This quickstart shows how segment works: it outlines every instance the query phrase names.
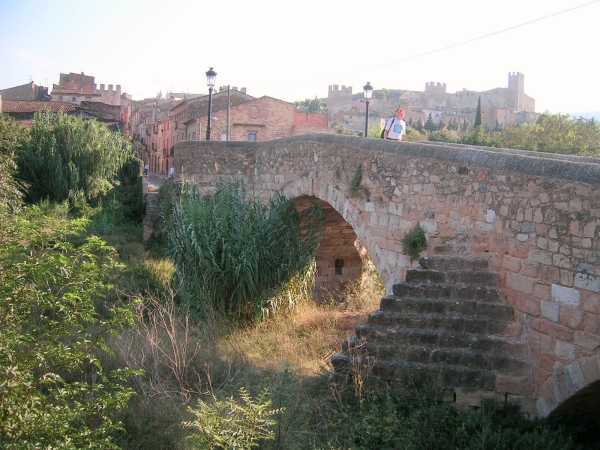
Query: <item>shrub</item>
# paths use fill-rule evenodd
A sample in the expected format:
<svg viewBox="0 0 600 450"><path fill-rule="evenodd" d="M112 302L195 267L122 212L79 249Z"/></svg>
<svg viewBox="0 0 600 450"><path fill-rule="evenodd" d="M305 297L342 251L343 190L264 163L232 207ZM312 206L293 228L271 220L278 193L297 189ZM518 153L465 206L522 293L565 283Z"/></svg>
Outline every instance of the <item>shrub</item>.
<svg viewBox="0 0 600 450"><path fill-rule="evenodd" d="M461 141L461 138L457 131L446 129L441 129L443 130L434 131L429 134L429 140L434 141L446 142L451 143L457 143Z"/></svg>
<svg viewBox="0 0 600 450"><path fill-rule="evenodd" d="M28 133L27 129L19 125L11 118L0 114L0 207L7 207L14 211L19 207L22 195L20 187L15 178L16 174L16 167L15 156L22 147L27 141L28 137Z"/></svg>
<svg viewBox="0 0 600 450"><path fill-rule="evenodd" d="M115 439L122 430L118 415L126 406L133 392L127 385L132 372L126 369L108 368L100 361L107 352L106 336L122 329L131 323L131 310L126 307L100 303L112 289L111 277L122 269L115 259L115 251L97 236L83 237L86 219L68 220L66 208L59 208L55 214L46 204L30 208L18 216L2 216L3 231L0 235L0 369L0 440L7 449L40 448L116 448Z"/></svg>
<svg viewBox="0 0 600 450"><path fill-rule="evenodd" d="M194 311L205 316L213 311L237 321L246 321L258 318L271 308L269 298L274 291L300 271L310 262L318 242L317 232L321 215L313 211L307 213L301 227L301 219L292 202L276 194L267 205L249 197L240 185L221 185L213 196L203 197L193 188L186 188L174 208L169 236L169 250L176 265L178 278L184 287L182 298Z"/></svg>
<svg viewBox="0 0 600 450"><path fill-rule="evenodd" d="M362 399L348 398L337 402L328 413L325 434L336 431L329 439L332 448L351 448L359 450L381 449L428 450L462 449L467 450L565 450L575 448L571 439L560 431L553 430L543 423L524 418L515 407L485 402L479 410L458 410L454 404L442 402L433 390L425 388L425 392L410 388L400 391L383 390L369 391Z"/></svg>
<svg viewBox="0 0 600 450"><path fill-rule="evenodd" d="M261 441L271 440L275 438L274 428L277 422L272 417L281 413L282 409L273 409L268 391L265 390L254 400L245 388L240 388L240 402L232 398L225 400L216 400L211 404L200 400L195 408L190 408L190 412L195 418L184 425L193 432L188 436L188 441L194 449L247 449L258 448Z"/></svg>
<svg viewBox="0 0 600 450"><path fill-rule="evenodd" d="M130 155L121 168L118 175L119 184L117 188L117 197L122 208L126 220L132 221L137 223L141 223L143 218L144 208L143 188L142 184L141 169L142 161L136 157Z"/></svg>
<svg viewBox="0 0 600 450"><path fill-rule="evenodd" d="M22 146L27 142L29 136L28 129L16 123L11 117L0 114L0 154L12 156L19 151Z"/></svg>
<svg viewBox="0 0 600 450"><path fill-rule="evenodd" d="M406 234L402 240L403 253L410 256L411 260L415 260L419 258L420 255L427 247L426 235L420 224L418 224Z"/></svg>
<svg viewBox="0 0 600 450"><path fill-rule="evenodd" d="M404 138L405 141L409 142L413 142L427 140L428 138L427 134L416 129L412 128L407 128L406 136Z"/></svg>
<svg viewBox="0 0 600 450"><path fill-rule="evenodd" d="M8 208L12 211L17 210L21 202L22 195L17 182L15 179L16 171L16 164L13 157L0 153L0 208Z"/></svg>
<svg viewBox="0 0 600 450"><path fill-rule="evenodd" d="M94 120L86 120L61 114L45 113L36 113L29 139L17 156L19 178L29 185L26 195L29 201L35 202L41 199L47 199L55 201L63 201L73 196L78 192L82 192L88 200L95 200L112 189L117 183L117 178L124 164L132 158L131 146L128 140L119 133L110 131L106 126Z"/></svg>

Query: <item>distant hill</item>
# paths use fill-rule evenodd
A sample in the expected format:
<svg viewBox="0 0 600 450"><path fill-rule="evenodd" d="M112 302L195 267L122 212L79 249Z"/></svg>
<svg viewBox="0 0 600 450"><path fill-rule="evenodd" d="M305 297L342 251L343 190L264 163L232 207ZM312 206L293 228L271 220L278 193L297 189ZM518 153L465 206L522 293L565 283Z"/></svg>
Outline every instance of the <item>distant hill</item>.
<svg viewBox="0 0 600 450"><path fill-rule="evenodd" d="M582 118L589 119L600 120L600 111L595 111L597 112L589 112L575 113L571 113L570 115L575 118L584 117Z"/></svg>

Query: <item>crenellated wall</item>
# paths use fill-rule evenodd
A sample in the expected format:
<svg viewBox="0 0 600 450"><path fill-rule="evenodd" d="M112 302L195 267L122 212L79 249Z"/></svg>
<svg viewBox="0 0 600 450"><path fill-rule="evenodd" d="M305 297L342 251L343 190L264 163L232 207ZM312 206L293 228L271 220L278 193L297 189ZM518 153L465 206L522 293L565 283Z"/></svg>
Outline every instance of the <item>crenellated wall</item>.
<svg viewBox="0 0 600 450"><path fill-rule="evenodd" d="M372 258L388 289L403 280L412 263L402 252L401 239L417 222L426 230L429 244L427 254L450 254L488 257L492 270L499 274L500 286L508 304L514 308L516 321L502 335L527 345L531 370L526 378L505 381L496 391L523 395L536 400L539 414L546 415L577 391L600 379L600 159L432 143L401 143L327 135L310 135L264 143L182 142L175 147L175 167L179 178L188 180L210 193L220 181L241 180L260 198L266 199L277 191L291 198L313 196L331 205L352 228ZM350 188L360 165L363 180L357 190Z"/></svg>

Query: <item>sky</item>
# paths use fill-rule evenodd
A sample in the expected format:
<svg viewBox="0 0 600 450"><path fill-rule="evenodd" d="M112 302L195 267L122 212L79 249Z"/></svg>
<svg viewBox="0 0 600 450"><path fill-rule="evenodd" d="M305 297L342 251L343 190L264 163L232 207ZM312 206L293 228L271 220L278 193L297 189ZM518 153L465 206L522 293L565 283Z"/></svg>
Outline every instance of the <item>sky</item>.
<svg viewBox="0 0 600 450"><path fill-rule="evenodd" d="M205 71L212 66L218 72L217 85L246 86L250 95L268 95L291 101L327 95L328 84L350 85L358 93L367 80L376 88L389 88L423 90L426 81L446 82L450 93L462 89L482 90L507 86L508 71L525 73L525 92L536 99L536 110L569 113L600 110L598 24L600 20L600 0L585 7L482 39L477 37L565 9L587 4L592 0L381 0L377 2L346 0L221 0L217 1L93 0L0 0L0 89L29 82L50 86L58 82L59 72L82 72L96 76L96 83L119 84L136 99L155 95L160 91L207 92ZM451 47L443 51L427 53L443 47ZM463 45L452 45L476 38Z"/></svg>

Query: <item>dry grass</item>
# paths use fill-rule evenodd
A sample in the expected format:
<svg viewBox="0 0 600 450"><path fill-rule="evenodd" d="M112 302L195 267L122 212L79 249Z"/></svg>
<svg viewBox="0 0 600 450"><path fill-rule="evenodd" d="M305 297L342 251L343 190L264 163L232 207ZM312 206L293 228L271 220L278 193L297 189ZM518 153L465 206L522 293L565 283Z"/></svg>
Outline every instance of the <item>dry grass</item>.
<svg viewBox="0 0 600 450"><path fill-rule="evenodd" d="M342 342L349 336L354 334L355 327L366 320L369 314L378 308L379 301L384 292L382 284L372 264L367 260L366 268L360 281L348 288L345 302L341 305L320 305L305 297L290 311L282 312L267 320L263 321L252 327L235 331L221 342L220 349L226 353L243 354L245 358L255 366L259 368L279 371L289 369L296 371L298 375L309 376L318 374L329 369L328 358L339 349Z"/></svg>
<svg viewBox="0 0 600 450"><path fill-rule="evenodd" d="M255 394L267 387L272 395L274 408L285 408L278 418L277 440L264 448L295 449L314 448L318 440L313 431L315 421L320 423L324 402L330 395L329 375L330 371L329 357L340 348L341 344L377 307L382 294L382 286L372 266L366 270L360 282L348 288L345 304L318 305L312 299L311 273L299 276L273 298L276 305L293 305L279 308L269 317L251 326L241 328L219 321L193 321L183 309L176 307L171 293L174 268L168 259L146 259L143 266L148 282L155 285L158 298L147 292L138 307L136 326L112 341L111 345L123 365L144 370L144 375L136 380L137 396L126 419L127 434L134 443L143 443L143 448L181 448L184 431L180 425L187 417L186 406L197 399L222 399L235 396L241 386ZM157 427L164 431L156 442L149 438Z"/></svg>

